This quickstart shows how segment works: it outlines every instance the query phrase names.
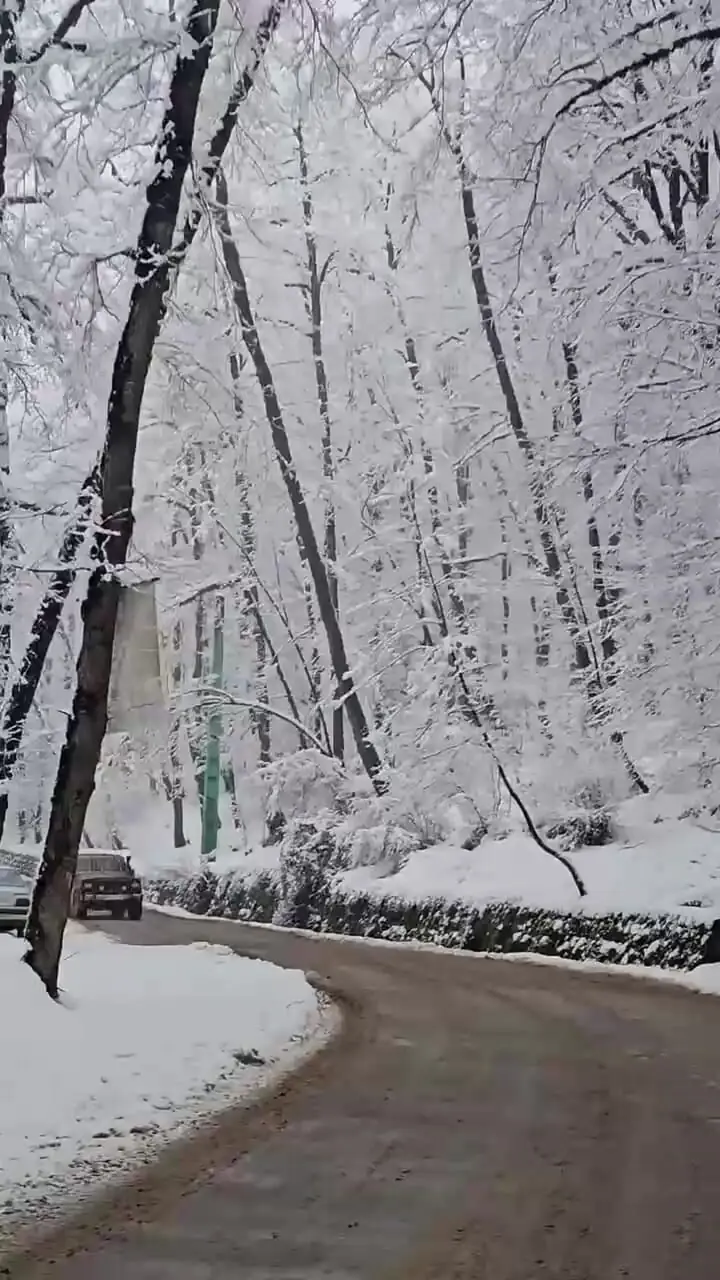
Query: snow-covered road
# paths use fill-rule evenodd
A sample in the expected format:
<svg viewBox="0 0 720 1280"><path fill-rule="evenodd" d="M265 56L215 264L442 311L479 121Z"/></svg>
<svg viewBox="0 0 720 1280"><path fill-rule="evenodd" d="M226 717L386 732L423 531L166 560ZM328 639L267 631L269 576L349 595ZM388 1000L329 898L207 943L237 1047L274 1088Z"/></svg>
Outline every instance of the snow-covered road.
<svg viewBox="0 0 720 1280"><path fill-rule="evenodd" d="M0 934L0 1235L15 1232L21 1223L72 1207L103 1178L111 1178L147 1160L162 1141L221 1107L252 1094L290 1066L327 1033L330 1018L302 973L234 955L228 948L202 944L179 947L118 946L105 936L72 926L68 931L61 977L63 992L59 1005L50 1001L34 974L21 962L24 946L18 939Z"/></svg>

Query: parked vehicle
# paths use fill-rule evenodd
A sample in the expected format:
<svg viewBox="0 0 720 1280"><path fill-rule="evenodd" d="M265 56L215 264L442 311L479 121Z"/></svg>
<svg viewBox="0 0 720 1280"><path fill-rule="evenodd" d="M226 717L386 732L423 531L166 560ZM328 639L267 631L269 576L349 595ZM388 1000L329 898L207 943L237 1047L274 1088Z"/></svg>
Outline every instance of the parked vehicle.
<svg viewBox="0 0 720 1280"><path fill-rule="evenodd" d="M0 931L15 931L21 936L24 932L31 903L32 889L32 881L14 868L0 865Z"/></svg>
<svg viewBox="0 0 720 1280"><path fill-rule="evenodd" d="M143 893L141 880L134 871L127 855L120 853L93 849L81 851L78 855L77 868L71 895L70 915L79 919L86 918L91 911L109 911L114 918L141 919L143 908Z"/></svg>

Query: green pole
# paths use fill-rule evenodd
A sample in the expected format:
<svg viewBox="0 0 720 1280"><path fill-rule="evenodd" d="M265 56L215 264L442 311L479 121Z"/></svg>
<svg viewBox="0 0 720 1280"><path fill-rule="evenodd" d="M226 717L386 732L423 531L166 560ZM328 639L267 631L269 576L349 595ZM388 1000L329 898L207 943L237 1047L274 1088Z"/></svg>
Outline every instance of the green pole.
<svg viewBox="0 0 720 1280"><path fill-rule="evenodd" d="M217 848L219 825L220 755L220 744L222 727L220 711L217 707L211 711L208 722L203 788L201 859L211 862ZM223 674L223 632L224 612L222 601L217 601L213 634L212 685L219 690L222 686Z"/></svg>

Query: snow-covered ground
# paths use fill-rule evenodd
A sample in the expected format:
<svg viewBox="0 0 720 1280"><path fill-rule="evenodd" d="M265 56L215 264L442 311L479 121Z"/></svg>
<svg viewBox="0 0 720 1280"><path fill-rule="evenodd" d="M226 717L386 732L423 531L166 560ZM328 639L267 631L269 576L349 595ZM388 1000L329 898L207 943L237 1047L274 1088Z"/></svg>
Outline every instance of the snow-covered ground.
<svg viewBox="0 0 720 1280"><path fill-rule="evenodd" d="M701 811L692 817L687 810L699 810L698 796L651 796L625 801L616 816L617 838L611 845L580 849L570 855L586 884L589 896L581 903L566 870L541 851L514 819L507 835L487 838L472 851L446 843L412 853L400 869L377 863L352 868L338 877L338 888L415 901L431 899L462 900L478 907L492 901L514 901L530 906L598 913L610 911L670 912L707 918L720 915L720 819ZM138 869L147 877L171 873L191 874L200 870L196 843L181 851L172 850L168 822L168 806L155 806L150 814L143 810L143 825L130 829L126 838ZM226 845L220 849L212 870L221 875L235 870L247 877L278 869L278 849L252 846L245 852Z"/></svg>
<svg viewBox="0 0 720 1280"><path fill-rule="evenodd" d="M155 1146L225 1105L248 1097L321 1042L331 1029L333 1014L323 1007L302 973L283 970L265 962L236 957L228 948L203 945L158 948L117 945L104 936L69 927L61 975L62 997L57 1005L48 998L35 975L22 963L23 943L0 934L0 1240L26 1222L72 1206L102 1178L112 1178L143 1162Z"/></svg>
<svg viewBox="0 0 720 1280"><path fill-rule="evenodd" d="M623 804L618 819L618 840L605 846L580 849L569 855L586 884L587 896L582 903L566 870L542 851L524 832L514 832L501 839L487 839L471 852L444 843L412 854L397 872L374 866L357 867L343 874L339 883L349 891L395 896L414 901L440 897L480 905L493 901L517 901L529 906L600 913L608 911L669 912L706 916L720 915L720 819L677 817L678 802L662 803L655 798L651 806L644 798Z"/></svg>

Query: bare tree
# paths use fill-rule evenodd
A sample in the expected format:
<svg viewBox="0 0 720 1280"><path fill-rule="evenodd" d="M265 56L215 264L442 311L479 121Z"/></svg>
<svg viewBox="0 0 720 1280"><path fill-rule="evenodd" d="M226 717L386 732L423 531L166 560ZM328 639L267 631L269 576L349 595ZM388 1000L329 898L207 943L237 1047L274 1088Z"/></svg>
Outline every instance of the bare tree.
<svg viewBox="0 0 720 1280"><path fill-rule="evenodd" d="M467 240L470 274L485 338L489 347L513 434L527 467L533 507L539 538L548 575L553 584L558 608L574 647L574 657L577 670L586 674L588 696L593 714L599 714L603 705L606 681L589 633L581 601L573 598L556 536L554 515L534 442L529 432L498 327L484 268L472 176L465 155L460 125L452 129L445 120L433 69L417 72L421 84L427 90L445 142L455 164L458 179ZM650 789L626 751L621 729L612 729L609 738L618 749L633 788L646 793ZM459 60L461 80L464 85L465 69L462 56Z"/></svg>
<svg viewBox="0 0 720 1280"><path fill-rule="evenodd" d="M40 61L51 49L64 45L68 35L93 0L75 0L47 38L32 50L21 50L18 41L18 23L25 5L6 3L0 4L0 63L2 70L0 81L0 233L3 229L9 194L7 188L7 168L9 133L18 91L18 75L28 67ZM10 676L12 651L11 637L12 587L15 575L15 540L11 504L8 488L10 473L10 445L8 415L8 383L6 374L0 371L0 680L3 691ZM6 731L4 723L0 742L0 787L7 783L17 758L17 751L10 746L10 759L8 763ZM17 703L17 681L10 691L5 716L6 722L9 713L15 718ZM7 794L5 788L0 794L0 836L2 832L7 806ZM23 723L32 702L32 695L22 718ZM16 724L14 718L8 728L15 734ZM4 335L4 322L0 334Z"/></svg>
<svg viewBox="0 0 720 1280"><path fill-rule="evenodd" d="M295 464L272 372L266 357L254 318L245 277L229 221L227 186L221 171L217 177L217 208L216 217L224 263L232 286L233 299L245 344L260 386L277 462L287 491L299 538L306 554L339 694L346 711L359 757L376 790L381 793L385 786L382 761L373 741L352 672L343 634L334 605L328 573Z"/></svg>

